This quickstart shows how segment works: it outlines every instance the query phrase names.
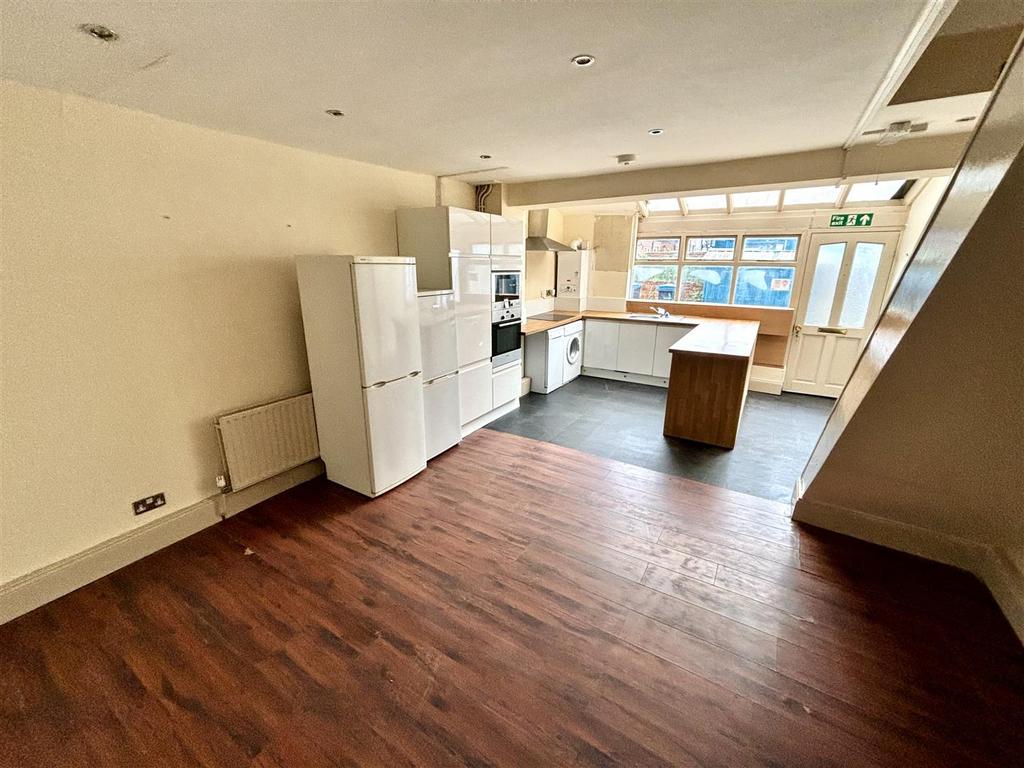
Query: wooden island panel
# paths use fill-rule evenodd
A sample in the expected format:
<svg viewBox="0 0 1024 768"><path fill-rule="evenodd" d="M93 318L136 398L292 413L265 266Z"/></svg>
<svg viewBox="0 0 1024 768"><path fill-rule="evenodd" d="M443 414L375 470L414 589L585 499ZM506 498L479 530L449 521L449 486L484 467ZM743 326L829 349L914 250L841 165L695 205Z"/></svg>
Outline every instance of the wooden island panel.
<svg viewBox="0 0 1024 768"><path fill-rule="evenodd" d="M724 327L719 326L728 338L727 353L711 353L701 350L705 345L686 340L693 332L669 348L672 358L663 432L667 436L692 440L731 449L735 443L748 389L759 323L734 321Z"/></svg>

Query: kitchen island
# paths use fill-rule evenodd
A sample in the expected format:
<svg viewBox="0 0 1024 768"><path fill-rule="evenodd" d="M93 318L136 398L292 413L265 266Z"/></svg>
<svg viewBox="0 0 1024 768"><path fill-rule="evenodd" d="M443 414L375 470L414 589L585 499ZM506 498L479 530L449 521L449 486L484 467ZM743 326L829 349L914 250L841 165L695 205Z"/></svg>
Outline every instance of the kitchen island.
<svg viewBox="0 0 1024 768"><path fill-rule="evenodd" d="M746 399L759 323L754 321L704 319L693 330L669 348L672 359L663 433L667 436L687 439L733 449Z"/></svg>
<svg viewBox="0 0 1024 768"><path fill-rule="evenodd" d="M760 323L754 320L738 320L686 315L659 316L654 314L586 310L579 313L547 313L538 318L528 318L523 325L523 334L529 336L579 320L612 321L619 323L685 327L686 333L667 347L668 355L659 373L657 361L651 382L664 386L667 378L668 392L663 432L667 436L682 438L728 448L733 448L746 397ZM600 367L629 371L628 367L621 366L621 355L618 365L608 364ZM608 375L610 371L595 372L589 375Z"/></svg>

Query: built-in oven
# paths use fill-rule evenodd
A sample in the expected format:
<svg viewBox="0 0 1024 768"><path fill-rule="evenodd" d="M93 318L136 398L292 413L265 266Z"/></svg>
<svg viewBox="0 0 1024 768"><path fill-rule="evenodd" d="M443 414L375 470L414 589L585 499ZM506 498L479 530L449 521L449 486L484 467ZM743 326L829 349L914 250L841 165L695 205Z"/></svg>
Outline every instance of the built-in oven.
<svg viewBox="0 0 1024 768"><path fill-rule="evenodd" d="M492 346L492 367L496 368L521 359L522 354L521 319L521 308L517 306L492 310L492 332L491 336Z"/></svg>
<svg viewBox="0 0 1024 768"><path fill-rule="evenodd" d="M521 288L522 272L518 270L500 268L492 271L492 366L496 368L521 359L522 352L521 329Z"/></svg>

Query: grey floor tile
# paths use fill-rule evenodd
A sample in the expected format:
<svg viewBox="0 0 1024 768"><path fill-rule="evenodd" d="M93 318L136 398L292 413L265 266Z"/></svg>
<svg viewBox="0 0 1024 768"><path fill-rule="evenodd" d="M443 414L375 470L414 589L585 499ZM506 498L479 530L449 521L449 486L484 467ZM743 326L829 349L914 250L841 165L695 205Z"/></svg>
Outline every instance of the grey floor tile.
<svg viewBox="0 0 1024 768"><path fill-rule="evenodd" d="M774 500L789 501L793 488L834 404L831 399L785 393L780 396L749 392L736 448L732 451L662 436L666 390L657 387L585 377L581 377L548 395L533 393L522 399L518 410L490 424L490 428L562 445L597 455Z"/></svg>

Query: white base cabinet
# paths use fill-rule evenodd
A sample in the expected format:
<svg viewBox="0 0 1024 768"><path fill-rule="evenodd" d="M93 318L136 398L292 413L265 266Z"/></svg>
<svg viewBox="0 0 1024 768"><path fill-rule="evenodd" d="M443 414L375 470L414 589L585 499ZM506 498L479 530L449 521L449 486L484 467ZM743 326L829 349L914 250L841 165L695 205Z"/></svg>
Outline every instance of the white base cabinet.
<svg viewBox="0 0 1024 768"><path fill-rule="evenodd" d="M460 422L464 425L491 411L493 407L492 374L491 361L487 359L470 366L459 369L458 374L460 402Z"/></svg>
<svg viewBox="0 0 1024 768"><path fill-rule="evenodd" d="M657 326L635 323L620 323L619 334L619 341L614 370L632 373L648 375L652 375L657 331Z"/></svg>
<svg viewBox="0 0 1024 768"><path fill-rule="evenodd" d="M426 454L428 459L433 458L459 442L461 438L460 400L458 374L453 373L428 382L423 385Z"/></svg>
<svg viewBox="0 0 1024 768"><path fill-rule="evenodd" d="M693 325L587 319L585 325L583 364L585 375L633 381L665 387L671 368L671 355L669 348L693 329Z"/></svg>
<svg viewBox="0 0 1024 768"><path fill-rule="evenodd" d="M620 323L615 321L586 319L585 323L584 338L584 367L616 370L619 345Z"/></svg>
<svg viewBox="0 0 1024 768"><path fill-rule="evenodd" d="M492 408L496 408L519 398L522 378L520 360L492 374Z"/></svg>
<svg viewBox="0 0 1024 768"><path fill-rule="evenodd" d="M692 330L692 326L670 326L665 325L656 327L655 346L652 374L657 377L669 378L671 366L671 353L667 350L676 342Z"/></svg>

